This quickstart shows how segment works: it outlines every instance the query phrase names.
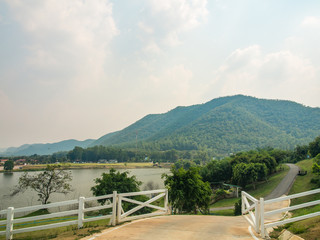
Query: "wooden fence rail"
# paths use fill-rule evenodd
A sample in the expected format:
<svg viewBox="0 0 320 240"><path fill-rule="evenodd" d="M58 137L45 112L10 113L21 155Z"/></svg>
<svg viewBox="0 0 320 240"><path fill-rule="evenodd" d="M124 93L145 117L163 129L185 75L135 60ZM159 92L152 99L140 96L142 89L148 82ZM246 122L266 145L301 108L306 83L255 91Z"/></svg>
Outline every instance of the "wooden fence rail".
<svg viewBox="0 0 320 240"><path fill-rule="evenodd" d="M300 193L268 200L264 200L264 198L260 198L260 200L258 200L242 190L242 214L248 222L255 230L258 233L260 233L261 237L264 238L268 237L268 234L266 230L268 228L306 219L317 216L320 216L320 212L317 212L301 216L274 222L266 223L265 218L275 214L294 210L320 204L320 200L318 200L288 207L286 207L270 211L265 211L265 205L283 201L286 200L297 198L314 194L320 193L320 189L317 189L309 191ZM250 205L249 199L252 203Z"/></svg>
<svg viewBox="0 0 320 240"><path fill-rule="evenodd" d="M80 229L84 223L94 221L105 219L110 219L109 224L115 226L117 222L119 223L125 221L168 213L168 192L164 189L156 190L128 193L121 193L119 194L115 191L111 194L95 197L86 198L84 197L79 197L79 199L73 200L33 206L18 208L9 207L8 209L0 211L0 215L6 215L6 220L0 221L0 227L5 226L6 231L0 231L0 236L5 235L7 240L12 239L14 234L15 234L60 227L72 225L77 225ZM76 207L77 209L65 211L61 211L38 216L15 218L15 213L35 211L42 209L47 209L56 207L60 208L61 206L72 208ZM75 220L30 227L25 227L14 229L15 225L19 224L28 223L35 221L63 217L67 216L73 216ZM129 217L127 216L144 207L149 207L158 210L158 212ZM153 195L158 194L145 202L137 201L126 197L141 195ZM111 209L109 214L104 215L99 213L99 216L91 217L85 217L85 213L90 212L103 210L104 209ZM122 201L127 201L139 205L125 213L123 212ZM97 201L100 200L106 200L104 205L85 208L87 202ZM160 207L152 204L151 203L163 197L164 199L164 207ZM118 215L120 211L120 217Z"/></svg>

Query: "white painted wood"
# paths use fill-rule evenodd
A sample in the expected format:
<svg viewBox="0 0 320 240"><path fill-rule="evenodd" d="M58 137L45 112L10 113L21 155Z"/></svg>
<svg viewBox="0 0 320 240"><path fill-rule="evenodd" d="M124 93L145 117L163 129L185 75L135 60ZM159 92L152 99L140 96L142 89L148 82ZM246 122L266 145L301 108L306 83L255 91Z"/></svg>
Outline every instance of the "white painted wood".
<svg viewBox="0 0 320 240"><path fill-rule="evenodd" d="M72 210L70 211L66 211L62 212L54 213L43 215L31 217L28 217L16 219L13 220L13 223L20 223L32 221L47 219L57 217L61 217L65 216L76 215L78 214L78 210Z"/></svg>
<svg viewBox="0 0 320 240"><path fill-rule="evenodd" d="M87 218L83 220L84 223L94 221L106 219L111 218L112 215L103 215L101 216L95 217Z"/></svg>
<svg viewBox="0 0 320 240"><path fill-rule="evenodd" d="M169 213L168 200L168 189L165 189L165 195L164 208L166 209L167 213Z"/></svg>
<svg viewBox="0 0 320 240"><path fill-rule="evenodd" d="M112 215L110 224L111 223L114 227L116 224L116 209L117 205L116 207L117 199L117 191L113 191L113 195L112 210Z"/></svg>
<svg viewBox="0 0 320 240"><path fill-rule="evenodd" d="M17 208L15 211L15 213L31 211L35 211L41 209L56 207L59 207L74 204L78 204L78 200L71 200L69 201L57 202L48 204L40 205L31 206L27 207Z"/></svg>
<svg viewBox="0 0 320 240"><path fill-rule="evenodd" d="M87 212L101 210L103 209L112 208L113 205L111 204L107 205L97 206L96 207L86 208L82 211L84 212Z"/></svg>
<svg viewBox="0 0 320 240"><path fill-rule="evenodd" d="M161 194L157 196L153 198L152 198L145 202L142 202L131 199L126 198L122 198L123 201L126 201L138 204L140 204L140 205L130 210L122 215L121 216L122 218L126 217L131 214L139 210L144 207L148 207L153 208L160 210L166 210L162 208L157 206L151 205L149 203L153 202L164 196L165 195Z"/></svg>
<svg viewBox="0 0 320 240"><path fill-rule="evenodd" d="M119 196L127 197L130 196L145 195L157 193L164 193L165 191L165 189L160 189L158 190L141 191L139 192L123 193L120 193Z"/></svg>
<svg viewBox="0 0 320 240"><path fill-rule="evenodd" d="M270 216L275 214L292 210L294 210L315 205L320 204L320 200L318 200L301 204L289 207L287 207L267 212L264 211L264 204L269 204L277 202L295 198L306 196L313 194L320 193L320 188L318 189L317 189L301 193L291 195L274 199L264 201L264 199L260 197L260 225L261 235L263 238L267 236L267 234L265 230L266 228L273 227L281 225L306 219L317 216L320 216L320 212L317 212L297 217L284 220L266 224L265 223L264 217L266 216Z"/></svg>
<svg viewBox="0 0 320 240"><path fill-rule="evenodd" d="M168 214L165 212L154 212L156 213L151 213L147 214L139 215L127 217L122 221L130 221L138 219L151 217L156 216Z"/></svg>
<svg viewBox="0 0 320 240"><path fill-rule="evenodd" d="M79 199L34 206L25 207L16 209L10 208L1 211L2 214L7 213L7 220L0 221L0 224L6 224L6 231L0 231L0 235L6 235L6 239L12 239L12 234L35 231L72 225L78 225L79 228L83 226L83 223L105 219L110 219L110 224L114 225L123 221L127 221L146 217L162 215L168 213L168 190L159 189L161 190L156 190L128 193L119 194L115 191L111 194L95 197L86 198L80 197ZM60 212L31 217L23 217L25 218L14 219L14 213L18 212L35 211L41 209L71 205L78 204L78 209L74 210ZM22 223L58 217L69 216L73 216L71 215L78 216L77 220L44 225L24 228L13 230L13 223ZM95 211L108 208L112 208L112 214L89 218L84 218L84 212ZM93 207L89 208L85 208L84 202L100 200L109 198L111 203L106 205ZM150 207L159 210L158 212L129 217L127 216L144 207ZM125 197L141 195L147 195L150 194L159 194L145 202L138 201ZM124 213L121 202L125 200L137 204L137 207L125 213ZM153 205L151 203L161 198L164 197L164 207ZM121 218L121 214L126 214L124 218Z"/></svg>
<svg viewBox="0 0 320 240"><path fill-rule="evenodd" d="M3 214L7 214L7 209L2 210L0 211L0 215Z"/></svg>
<svg viewBox="0 0 320 240"><path fill-rule="evenodd" d="M118 199L117 214L117 223L118 225L121 221L121 213L123 212L122 205L122 198L120 194L118 194Z"/></svg>
<svg viewBox="0 0 320 240"><path fill-rule="evenodd" d="M319 193L320 193L320 188L318 189L317 189L305 192L300 193L287 196L268 200L265 201L265 204L269 204L272 203L286 200L296 198L305 196L314 194Z"/></svg>
<svg viewBox="0 0 320 240"><path fill-rule="evenodd" d="M9 207L7 210L7 217L6 234L6 238L7 240L11 240L13 235L12 230L13 232L13 225L14 213L14 209L13 207Z"/></svg>
<svg viewBox="0 0 320 240"><path fill-rule="evenodd" d="M302 220L318 216L320 216L320 212L317 212L313 213L297 217L284 220L272 223L266 224L265 225L266 228L277 226L293 222Z"/></svg>
<svg viewBox="0 0 320 240"><path fill-rule="evenodd" d="M259 201L257 199L247 193L243 191L242 192L246 197L247 198L254 202Z"/></svg>
<svg viewBox="0 0 320 240"><path fill-rule="evenodd" d="M82 228L83 227L84 215L84 205L85 199L84 197L80 197L79 200L78 216L78 228Z"/></svg>
<svg viewBox="0 0 320 240"><path fill-rule="evenodd" d="M260 212L259 210L260 214L259 212L260 216L260 233L263 239L265 236L265 232L264 217L264 198L260 198L260 203L259 201L260 207Z"/></svg>
<svg viewBox="0 0 320 240"><path fill-rule="evenodd" d="M23 228L11 231L14 233L12 234L14 234L26 232L30 232L39 230L43 230L48 229L61 227L66 226L72 225L76 225L78 221L76 220L72 221L70 221L58 223L45 225L37 226L33 227Z"/></svg>
<svg viewBox="0 0 320 240"><path fill-rule="evenodd" d="M242 198L241 204L242 202L241 207L241 212L243 216L245 213L245 205L244 201L245 195L243 190L241 193L241 200Z"/></svg>
<svg viewBox="0 0 320 240"><path fill-rule="evenodd" d="M320 200L316 200L316 201L309 202L297 205L295 205L293 206L280 209L267 212L265 212L265 216L268 216L273 215L279 213L285 212L298 209L311 206L320 204Z"/></svg>
<svg viewBox="0 0 320 240"><path fill-rule="evenodd" d="M121 204L121 211L119 211L120 207L118 209L118 217L117 215L118 222L128 221L130 220L143 218L147 216L155 216L160 214L160 215L168 213L168 204L164 203L167 208L165 208L149 204L163 197L165 202L168 198L167 194L168 192L165 188L164 190L160 189L162 190L155 190L138 192L130 193L123 193L119 194L119 197L118 204ZM144 207L148 207L153 208L159 210L158 212L149 214L144 214L136 216L128 216L139 210ZM157 193L159 194L145 202L142 202L132 199L126 197L132 196L143 195L154 194ZM122 205L122 201L125 201L133 203L139 205L134 208L126 212L123 212Z"/></svg>
<svg viewBox="0 0 320 240"><path fill-rule="evenodd" d="M105 195L94 197L92 197L86 198L86 202L89 201L99 200L108 198L112 198L113 196L113 194L107 194L109 195Z"/></svg>
<svg viewBox="0 0 320 240"><path fill-rule="evenodd" d="M260 220L259 218L260 214L259 207L259 203L258 201L254 203L255 209L256 209L255 212L255 217L254 215L255 219L254 218L255 222L254 220L255 223L255 230L258 234L259 232L259 220Z"/></svg>
<svg viewBox="0 0 320 240"><path fill-rule="evenodd" d="M252 222L251 218L250 218L246 215L243 216L253 228L255 228L255 224Z"/></svg>

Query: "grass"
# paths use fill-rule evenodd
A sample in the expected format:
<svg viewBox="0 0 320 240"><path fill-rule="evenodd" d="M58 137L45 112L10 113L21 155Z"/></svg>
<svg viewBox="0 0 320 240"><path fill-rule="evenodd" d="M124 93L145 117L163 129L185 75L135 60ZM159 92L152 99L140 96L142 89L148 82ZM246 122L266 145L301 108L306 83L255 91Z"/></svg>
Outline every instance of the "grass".
<svg viewBox="0 0 320 240"><path fill-rule="evenodd" d="M112 168L119 169L124 169L145 168L154 168L153 163L149 162L124 162L122 163L62 163L58 164L60 165L65 169L108 169ZM15 169L11 171L15 172L34 171L39 171L44 170L47 166L47 164L39 164L35 165L25 165L21 166L21 169ZM162 163L161 162L160 167L166 168L170 168L172 164L170 163ZM0 170L0 172L5 172L2 170ZM51 165L55 165L53 164L48 164Z"/></svg>
<svg viewBox="0 0 320 240"><path fill-rule="evenodd" d="M210 210L210 215L225 216L234 216L234 209L224 209L226 210L211 211Z"/></svg>
<svg viewBox="0 0 320 240"><path fill-rule="evenodd" d="M320 216L288 224L280 227L280 229L284 228L293 233L307 240L320 240ZM316 188L316 185L310 182L312 178L317 177L312 172L313 159L305 160L297 163L301 170L308 171L308 174L304 176L297 176L297 177L289 193L290 195L293 194L311 190ZM294 217L305 215L311 213L320 211L320 204L314 206L306 208L299 209L292 212ZM297 198L292 200L291 205L295 205L320 199L320 194L314 194L308 196ZM279 234L280 231L275 230L272 234L272 237L276 238Z"/></svg>
<svg viewBox="0 0 320 240"><path fill-rule="evenodd" d="M107 220L101 220L84 224L84 228L78 229L76 225L69 226L44 230L31 232L26 233L14 234L14 239L17 240L29 240L60 239L64 239L71 240L80 239L86 236L92 235L92 234L100 232L105 229L109 227L108 225L109 219ZM5 239L5 236L1 236L0 239Z"/></svg>
<svg viewBox="0 0 320 240"><path fill-rule="evenodd" d="M257 184L256 185L256 190L255 188L254 190L252 185L248 185L248 187L244 190L247 192L251 195L258 199L261 197L264 197L271 193L275 188L287 174L289 170L288 166L284 165L283 168L284 170L278 172L270 176L267 182L261 182ZM241 198L231 198L227 199L224 199L215 203L210 206L212 208L223 207L227 207L234 206L234 204Z"/></svg>

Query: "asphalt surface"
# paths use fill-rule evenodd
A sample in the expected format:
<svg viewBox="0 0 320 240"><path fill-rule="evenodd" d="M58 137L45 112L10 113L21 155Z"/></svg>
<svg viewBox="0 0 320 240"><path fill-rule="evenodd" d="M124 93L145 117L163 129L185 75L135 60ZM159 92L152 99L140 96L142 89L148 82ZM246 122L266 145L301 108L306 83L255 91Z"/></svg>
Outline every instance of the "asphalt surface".
<svg viewBox="0 0 320 240"><path fill-rule="evenodd" d="M287 165L291 168L290 169L288 173L278 185L270 194L265 197L265 200L274 199L272 198L277 198L283 195L287 195L292 186L297 175L299 171L299 167L293 164L285 164Z"/></svg>
<svg viewBox="0 0 320 240"><path fill-rule="evenodd" d="M267 200L280 197L283 195L287 195L290 190L292 185L293 185L295 178L297 175L299 171L299 167L293 164L285 164L290 167L290 169L288 173L273 191L263 199ZM234 209L234 206L230 206L228 207L224 207L210 208L210 211L217 211L221 210Z"/></svg>

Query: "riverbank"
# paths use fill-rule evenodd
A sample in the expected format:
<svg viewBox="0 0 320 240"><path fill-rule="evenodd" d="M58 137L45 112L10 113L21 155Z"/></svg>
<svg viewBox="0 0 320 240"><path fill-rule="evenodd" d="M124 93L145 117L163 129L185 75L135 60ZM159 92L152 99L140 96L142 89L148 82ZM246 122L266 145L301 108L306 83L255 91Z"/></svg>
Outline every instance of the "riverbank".
<svg viewBox="0 0 320 240"><path fill-rule="evenodd" d="M127 169L148 168L171 168L172 164L173 163L162 163L159 165L154 165L153 163L149 162L139 162L135 163L131 162L125 162L121 163L60 163L59 165L64 169L112 169L110 168L119 169ZM40 164L36 165L21 165L15 166L15 168L10 172L38 171L43 171L47 166L47 164ZM7 172L2 169L0 169L0 173ZM56 164L48 164L51 165L58 165Z"/></svg>

